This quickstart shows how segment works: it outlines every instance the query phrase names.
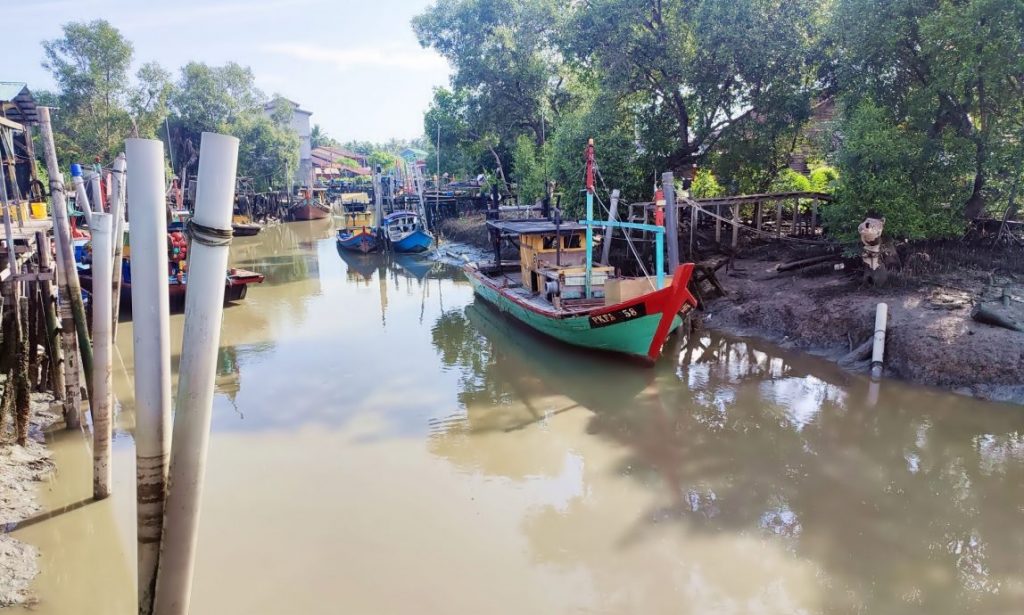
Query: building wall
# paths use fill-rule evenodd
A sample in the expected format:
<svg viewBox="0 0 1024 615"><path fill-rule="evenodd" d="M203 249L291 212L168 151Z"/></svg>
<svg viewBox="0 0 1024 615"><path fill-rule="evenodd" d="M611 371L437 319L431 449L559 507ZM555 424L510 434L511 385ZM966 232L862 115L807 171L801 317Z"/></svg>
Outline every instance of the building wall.
<svg viewBox="0 0 1024 615"><path fill-rule="evenodd" d="M299 109L296 109L292 119L292 128L298 134L300 141L300 151L299 164L294 181L298 185L313 186L313 169L311 151L311 130L310 117L313 113Z"/></svg>

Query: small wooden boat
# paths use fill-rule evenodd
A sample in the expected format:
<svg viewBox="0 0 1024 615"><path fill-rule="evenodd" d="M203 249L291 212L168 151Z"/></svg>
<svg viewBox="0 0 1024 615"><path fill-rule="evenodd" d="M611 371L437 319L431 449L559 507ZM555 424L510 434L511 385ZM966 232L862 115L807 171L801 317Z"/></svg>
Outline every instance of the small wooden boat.
<svg viewBox="0 0 1024 615"><path fill-rule="evenodd" d="M493 231L518 237L521 260L470 264L465 267L466 274L479 297L533 329L572 345L632 356L652 363L660 356L666 337L681 324L680 312L696 307L696 300L686 288L693 270L693 264L680 265L668 285L659 289L651 278L617 278L613 267L592 267L588 295L586 289L584 226L577 224L563 224L558 228L549 220L489 221Z"/></svg>
<svg viewBox="0 0 1024 615"><path fill-rule="evenodd" d="M225 289L224 302L229 303L243 300L247 295L248 285L262 283L266 277L262 274L247 270L233 268L227 270L225 277ZM183 303L187 289L187 275L180 276L168 276L168 292L170 304L179 306ZM122 306L130 308L132 302L130 269L129 264L125 261L123 272L120 300ZM80 281L84 290L92 291L92 280L90 271L86 269L80 273Z"/></svg>
<svg viewBox="0 0 1024 615"><path fill-rule="evenodd" d="M254 236L259 234L263 229L262 225L254 223L233 223L232 226L233 236L239 237L242 236Z"/></svg>
<svg viewBox="0 0 1024 615"><path fill-rule="evenodd" d="M318 188L312 189L303 189L300 193L300 200L293 204L289 211L289 215L294 220L314 220L328 218L331 214L331 207L326 198L326 189Z"/></svg>
<svg viewBox="0 0 1024 615"><path fill-rule="evenodd" d="M363 206L363 210L351 209L346 209L342 215L343 221L342 227L337 230L337 242L340 247L346 250L363 253L376 252L379 247L379 240L377 230L373 224L374 215Z"/></svg>
<svg viewBox="0 0 1024 615"><path fill-rule="evenodd" d="M384 237L389 243L393 251L400 253L411 253L427 251L433 243L433 237L425 228L418 213L410 211L398 211L386 216L383 221Z"/></svg>

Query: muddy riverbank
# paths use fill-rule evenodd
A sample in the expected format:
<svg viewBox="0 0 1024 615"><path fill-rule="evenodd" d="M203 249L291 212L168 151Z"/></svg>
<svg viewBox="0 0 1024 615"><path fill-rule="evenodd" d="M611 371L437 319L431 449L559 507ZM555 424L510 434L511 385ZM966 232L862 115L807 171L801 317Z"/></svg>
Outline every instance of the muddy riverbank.
<svg viewBox="0 0 1024 615"><path fill-rule="evenodd" d="M14 443L13 427L10 417L4 417L4 424L0 424L0 531L0 592L0 608L20 604L29 604L32 600L31 583L38 573L38 548L9 536L9 531L41 509L36 495L40 484L54 473L54 464L45 443L44 431L60 419L60 414L51 410L52 396L45 393L33 393L31 400L31 418L28 444L23 447Z"/></svg>
<svg viewBox="0 0 1024 615"><path fill-rule="evenodd" d="M889 317L885 363L885 375L918 384L937 387L990 400L1024 403L1024 333L980 323L971 318L971 310L978 304L1019 323L1024 323L1024 273L1012 258L990 261L985 254L955 248L943 256L915 259L913 273L896 274L885 288L866 287L857 271L813 277L777 272L778 264L800 257L782 248L760 258L738 258L717 273L727 295L708 300L701 325L711 330L766 340L829 359L852 371L867 373L870 362L851 353L872 335L876 305L881 302L888 303ZM444 220L441 233L452 241L468 245L479 251L488 249L488 237L481 217ZM1009 296L1006 306L999 300L1004 293Z"/></svg>

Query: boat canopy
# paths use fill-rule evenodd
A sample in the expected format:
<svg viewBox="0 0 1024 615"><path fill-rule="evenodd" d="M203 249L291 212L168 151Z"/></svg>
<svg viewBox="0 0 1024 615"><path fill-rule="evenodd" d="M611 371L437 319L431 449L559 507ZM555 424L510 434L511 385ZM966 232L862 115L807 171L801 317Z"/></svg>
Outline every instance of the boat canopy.
<svg viewBox="0 0 1024 615"><path fill-rule="evenodd" d="M498 231L504 236L527 235L553 235L557 233L567 234L585 231L586 227L575 222L564 222L557 226L552 221L545 219L538 220L495 220L486 222L488 226Z"/></svg>

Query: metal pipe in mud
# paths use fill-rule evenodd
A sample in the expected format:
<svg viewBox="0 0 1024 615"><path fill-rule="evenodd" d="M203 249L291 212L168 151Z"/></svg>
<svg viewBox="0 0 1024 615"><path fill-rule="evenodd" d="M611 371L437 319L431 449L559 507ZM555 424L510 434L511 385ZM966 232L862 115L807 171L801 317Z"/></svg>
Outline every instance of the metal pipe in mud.
<svg viewBox="0 0 1024 615"><path fill-rule="evenodd" d="M884 354L887 320L887 303L879 303L876 308L874 335L872 354L871 375L872 379L877 379L881 377Z"/></svg>
<svg viewBox="0 0 1024 615"><path fill-rule="evenodd" d="M188 287L185 308L185 321L173 431L172 452L169 476L170 487L166 504L155 597L154 612L160 615L184 615L188 613L195 560L200 506L208 445L224 293L224 273L227 267L239 143L238 138L212 133L202 133L195 213L189 224L191 238Z"/></svg>
<svg viewBox="0 0 1024 615"><path fill-rule="evenodd" d="M166 214L164 193L165 179L162 141L147 139L127 139L126 153L133 169L123 185L131 194L132 244L131 273L132 287L135 408L138 591L139 615L148 615L152 611L167 488L168 469L171 449L171 382ZM120 156L114 167L124 169L126 160Z"/></svg>
<svg viewBox="0 0 1024 615"><path fill-rule="evenodd" d="M112 434L112 395L111 390L112 368L112 298L109 290L112 285L112 215L95 211L92 216L92 261L91 268L93 283L92 303L94 360L92 377L93 383L90 399L93 425L93 495L96 500L108 497L111 491L112 471L110 460L110 450Z"/></svg>

